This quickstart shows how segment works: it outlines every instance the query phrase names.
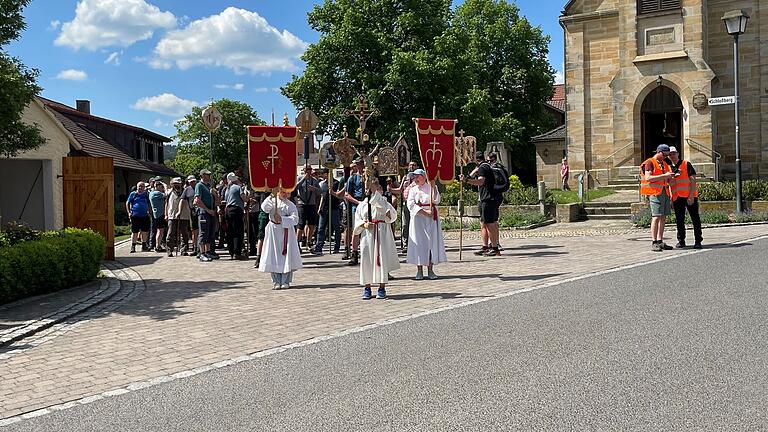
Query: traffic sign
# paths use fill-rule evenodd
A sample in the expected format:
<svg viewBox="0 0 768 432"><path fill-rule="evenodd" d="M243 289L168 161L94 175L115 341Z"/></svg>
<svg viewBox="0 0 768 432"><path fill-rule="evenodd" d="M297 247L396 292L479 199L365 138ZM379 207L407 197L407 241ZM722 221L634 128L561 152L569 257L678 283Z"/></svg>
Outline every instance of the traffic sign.
<svg viewBox="0 0 768 432"><path fill-rule="evenodd" d="M708 104L711 106L727 105L734 104L736 101L736 96L728 96L724 97L720 97L712 98L708 99Z"/></svg>

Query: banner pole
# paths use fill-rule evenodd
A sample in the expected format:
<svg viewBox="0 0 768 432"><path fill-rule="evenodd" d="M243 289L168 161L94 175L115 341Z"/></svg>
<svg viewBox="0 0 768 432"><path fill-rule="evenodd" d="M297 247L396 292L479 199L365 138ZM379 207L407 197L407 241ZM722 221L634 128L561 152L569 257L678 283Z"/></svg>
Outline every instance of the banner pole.
<svg viewBox="0 0 768 432"><path fill-rule="evenodd" d="M329 168L328 175L328 189L329 193L328 200L328 235L329 251L329 255L332 254L332 242L335 241L334 233L332 221L332 202L333 204L332 197L333 186L332 179L332 168Z"/></svg>
<svg viewBox="0 0 768 432"><path fill-rule="evenodd" d="M458 204L459 221L460 227L459 250L459 261L462 261L463 245L463 218L464 208L463 204L464 198L464 182L460 182L460 196ZM463 164L460 165L461 172L463 175Z"/></svg>

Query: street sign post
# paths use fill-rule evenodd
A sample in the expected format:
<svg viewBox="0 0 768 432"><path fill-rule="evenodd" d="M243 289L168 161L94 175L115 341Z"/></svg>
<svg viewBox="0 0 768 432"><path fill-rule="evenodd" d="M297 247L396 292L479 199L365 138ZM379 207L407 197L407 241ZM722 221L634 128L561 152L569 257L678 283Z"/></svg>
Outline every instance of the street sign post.
<svg viewBox="0 0 768 432"><path fill-rule="evenodd" d="M720 97L712 98L708 99L708 103L710 106L729 105L734 104L736 101L736 96L728 96L724 97Z"/></svg>

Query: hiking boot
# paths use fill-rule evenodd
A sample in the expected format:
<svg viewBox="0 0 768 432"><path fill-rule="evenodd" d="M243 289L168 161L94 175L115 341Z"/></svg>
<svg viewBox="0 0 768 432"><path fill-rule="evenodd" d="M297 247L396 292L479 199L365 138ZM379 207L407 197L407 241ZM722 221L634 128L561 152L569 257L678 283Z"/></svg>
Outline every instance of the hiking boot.
<svg viewBox="0 0 768 432"><path fill-rule="evenodd" d="M673 247L670 246L663 242L661 242L662 251L663 250L673 250Z"/></svg>
<svg viewBox="0 0 768 432"><path fill-rule="evenodd" d="M433 280L439 279L438 278L438 277L434 272L432 269L428 269L428 279Z"/></svg>
<svg viewBox="0 0 768 432"><path fill-rule="evenodd" d="M424 278L423 274L423 270L419 269L421 270L417 270L417 273L415 277L415 280L423 280Z"/></svg>
<svg viewBox="0 0 768 432"><path fill-rule="evenodd" d="M379 299L385 299L386 297L386 293L385 288L380 288L382 287L378 288L376 298Z"/></svg>
<svg viewBox="0 0 768 432"><path fill-rule="evenodd" d="M500 256L501 254L499 249L497 248L490 248L485 252L484 256L489 257L493 257Z"/></svg>
<svg viewBox="0 0 768 432"><path fill-rule="evenodd" d="M693 249L702 249L703 247L701 242L696 242L693 247Z"/></svg>
<svg viewBox="0 0 768 432"><path fill-rule="evenodd" d="M369 287L365 287L363 291L362 299L365 300L370 300L371 298L371 288Z"/></svg>
<svg viewBox="0 0 768 432"><path fill-rule="evenodd" d="M686 247L686 243L683 241L679 241L675 246L675 248L680 249L682 249Z"/></svg>
<svg viewBox="0 0 768 432"><path fill-rule="evenodd" d="M659 243L652 243L651 251L656 252L661 252L663 249L662 245Z"/></svg>
<svg viewBox="0 0 768 432"><path fill-rule="evenodd" d="M484 246L479 250L474 252L473 254L477 256L484 256L489 249L488 247Z"/></svg>

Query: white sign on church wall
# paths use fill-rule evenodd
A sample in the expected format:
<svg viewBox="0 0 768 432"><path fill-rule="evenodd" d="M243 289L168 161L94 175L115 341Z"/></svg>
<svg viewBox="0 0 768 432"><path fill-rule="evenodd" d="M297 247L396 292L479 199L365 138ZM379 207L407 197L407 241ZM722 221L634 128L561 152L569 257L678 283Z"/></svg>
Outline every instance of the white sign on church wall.
<svg viewBox="0 0 768 432"><path fill-rule="evenodd" d="M725 97L720 97L712 98L708 99L708 104L711 106L727 105L734 104L736 100L736 96L729 96Z"/></svg>

